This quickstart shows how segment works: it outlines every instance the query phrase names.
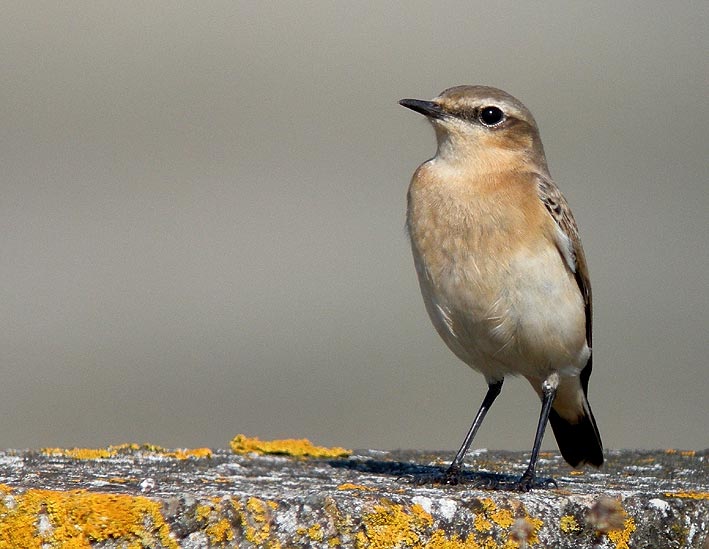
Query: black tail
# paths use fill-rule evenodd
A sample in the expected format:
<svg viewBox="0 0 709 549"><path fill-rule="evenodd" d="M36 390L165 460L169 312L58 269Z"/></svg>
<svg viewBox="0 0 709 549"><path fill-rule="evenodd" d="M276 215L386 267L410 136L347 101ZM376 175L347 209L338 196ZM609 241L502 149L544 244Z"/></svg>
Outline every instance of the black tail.
<svg viewBox="0 0 709 549"><path fill-rule="evenodd" d="M561 453L565 460L573 467L588 464L600 467L604 462L602 444L599 432L588 402L584 401L584 415L578 423L573 424L563 418L552 408L549 418L550 423Z"/></svg>

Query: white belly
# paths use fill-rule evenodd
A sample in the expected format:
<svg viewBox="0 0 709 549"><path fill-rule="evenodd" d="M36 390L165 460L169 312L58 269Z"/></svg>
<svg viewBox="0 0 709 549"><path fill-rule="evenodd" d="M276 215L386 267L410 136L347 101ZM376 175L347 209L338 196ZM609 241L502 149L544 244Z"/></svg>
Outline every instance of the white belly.
<svg viewBox="0 0 709 549"><path fill-rule="evenodd" d="M585 339L585 317L584 304L576 283L555 246L550 241L531 250L527 248L518 250L502 263L494 257L476 257L465 249L448 257L448 261L434 269L414 251L415 262L426 308L438 332L453 352L469 365L491 379L499 379L508 374L519 374L529 378L543 378L555 371L574 376L585 364L590 354Z"/></svg>

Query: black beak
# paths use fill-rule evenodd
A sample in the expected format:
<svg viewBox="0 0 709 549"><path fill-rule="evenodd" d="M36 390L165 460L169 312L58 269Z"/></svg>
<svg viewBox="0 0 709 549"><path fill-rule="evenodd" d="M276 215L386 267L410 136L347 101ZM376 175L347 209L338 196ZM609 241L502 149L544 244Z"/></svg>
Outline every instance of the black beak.
<svg viewBox="0 0 709 549"><path fill-rule="evenodd" d="M444 112L440 106L436 102L414 99L401 99L398 104L427 116L426 117L438 119L444 117Z"/></svg>

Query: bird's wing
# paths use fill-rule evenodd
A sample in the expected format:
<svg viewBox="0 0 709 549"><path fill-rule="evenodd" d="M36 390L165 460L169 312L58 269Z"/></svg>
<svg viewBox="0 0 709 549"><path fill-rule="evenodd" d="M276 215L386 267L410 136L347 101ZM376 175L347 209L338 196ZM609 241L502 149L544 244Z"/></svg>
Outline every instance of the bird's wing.
<svg viewBox="0 0 709 549"><path fill-rule="evenodd" d="M592 349L592 295L587 263L578 232L578 227L566 200L556 185L549 179L540 175L537 179L538 196L555 222L559 232L557 240L557 246L562 256L574 275L585 304L586 328L586 337L588 346ZM581 378L585 391L591 371L591 358L581 374Z"/></svg>

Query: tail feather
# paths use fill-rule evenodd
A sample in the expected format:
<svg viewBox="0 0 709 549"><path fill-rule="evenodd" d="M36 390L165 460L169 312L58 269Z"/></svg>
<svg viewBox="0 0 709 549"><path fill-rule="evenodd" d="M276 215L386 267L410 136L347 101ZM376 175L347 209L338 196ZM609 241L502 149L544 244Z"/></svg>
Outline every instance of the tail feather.
<svg viewBox="0 0 709 549"><path fill-rule="evenodd" d="M604 461L602 444L599 432L588 402L584 396L584 414L577 423L572 423L560 415L552 408L549 420L563 458L573 467L588 464L600 467Z"/></svg>

